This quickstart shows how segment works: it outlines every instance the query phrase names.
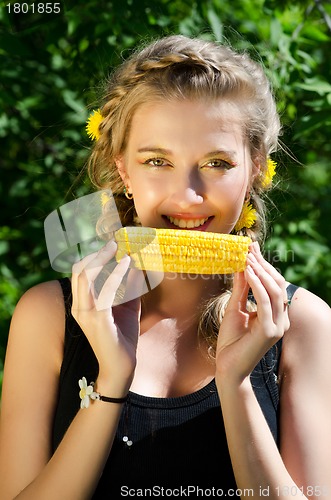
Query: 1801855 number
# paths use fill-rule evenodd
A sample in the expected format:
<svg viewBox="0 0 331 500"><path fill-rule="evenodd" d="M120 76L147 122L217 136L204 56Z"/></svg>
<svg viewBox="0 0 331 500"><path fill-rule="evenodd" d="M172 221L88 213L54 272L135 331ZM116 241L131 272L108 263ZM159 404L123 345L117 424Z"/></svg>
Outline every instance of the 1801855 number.
<svg viewBox="0 0 331 500"><path fill-rule="evenodd" d="M61 12L61 6L60 2L55 3L51 2L44 3L38 2L30 3L32 4L26 3L19 3L18 2L11 4L7 4L8 14L26 14L30 13L49 14L53 13L57 14Z"/></svg>

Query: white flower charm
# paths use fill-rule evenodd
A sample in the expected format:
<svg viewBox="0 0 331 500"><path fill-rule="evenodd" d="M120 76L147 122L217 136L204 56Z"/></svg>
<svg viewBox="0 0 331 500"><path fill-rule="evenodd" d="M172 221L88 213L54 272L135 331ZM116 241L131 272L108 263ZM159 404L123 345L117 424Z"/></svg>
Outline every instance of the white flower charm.
<svg viewBox="0 0 331 500"><path fill-rule="evenodd" d="M99 395L99 394L93 391L93 386L92 384L88 386L87 381L85 377L81 377L83 378L79 380L79 384L80 390L79 395L81 399L81 402L80 407L83 408L88 408L90 404L90 399L98 399Z"/></svg>

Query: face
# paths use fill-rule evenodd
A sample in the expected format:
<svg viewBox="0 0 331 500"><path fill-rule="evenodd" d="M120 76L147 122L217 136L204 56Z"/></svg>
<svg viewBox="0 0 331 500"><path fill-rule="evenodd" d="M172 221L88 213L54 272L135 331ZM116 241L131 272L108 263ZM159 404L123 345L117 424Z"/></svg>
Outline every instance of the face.
<svg viewBox="0 0 331 500"><path fill-rule="evenodd" d="M230 233L238 219L252 180L252 163L238 119L238 111L225 102L183 101L167 101L141 105L136 112L133 118L126 150L117 162L118 169L126 186L133 195L136 210L142 226L161 228L176 228L224 233Z"/></svg>

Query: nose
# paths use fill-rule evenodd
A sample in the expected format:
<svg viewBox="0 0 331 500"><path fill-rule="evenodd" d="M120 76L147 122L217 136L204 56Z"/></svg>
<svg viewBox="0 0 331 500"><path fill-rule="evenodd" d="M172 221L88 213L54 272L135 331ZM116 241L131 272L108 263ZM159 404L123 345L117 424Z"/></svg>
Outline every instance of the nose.
<svg viewBox="0 0 331 500"><path fill-rule="evenodd" d="M203 192L203 188L201 184L197 178L193 178L193 176L189 176L188 178L177 179L176 185L173 186L171 198L172 203L182 210L187 210L189 207L202 204L204 200Z"/></svg>

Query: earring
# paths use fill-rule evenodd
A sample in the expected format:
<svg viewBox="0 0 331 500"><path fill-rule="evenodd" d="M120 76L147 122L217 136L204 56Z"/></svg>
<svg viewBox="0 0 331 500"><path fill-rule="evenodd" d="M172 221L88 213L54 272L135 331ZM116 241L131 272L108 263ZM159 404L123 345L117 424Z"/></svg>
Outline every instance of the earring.
<svg viewBox="0 0 331 500"><path fill-rule="evenodd" d="M127 199L131 200L133 199L133 195L134 194L130 193L129 192L126 186L125 186L123 190L123 192Z"/></svg>
<svg viewBox="0 0 331 500"><path fill-rule="evenodd" d="M244 228L248 228L252 227L257 219L257 212L253 207L249 200L245 200L241 213L237 222L235 226L235 231L239 231Z"/></svg>

